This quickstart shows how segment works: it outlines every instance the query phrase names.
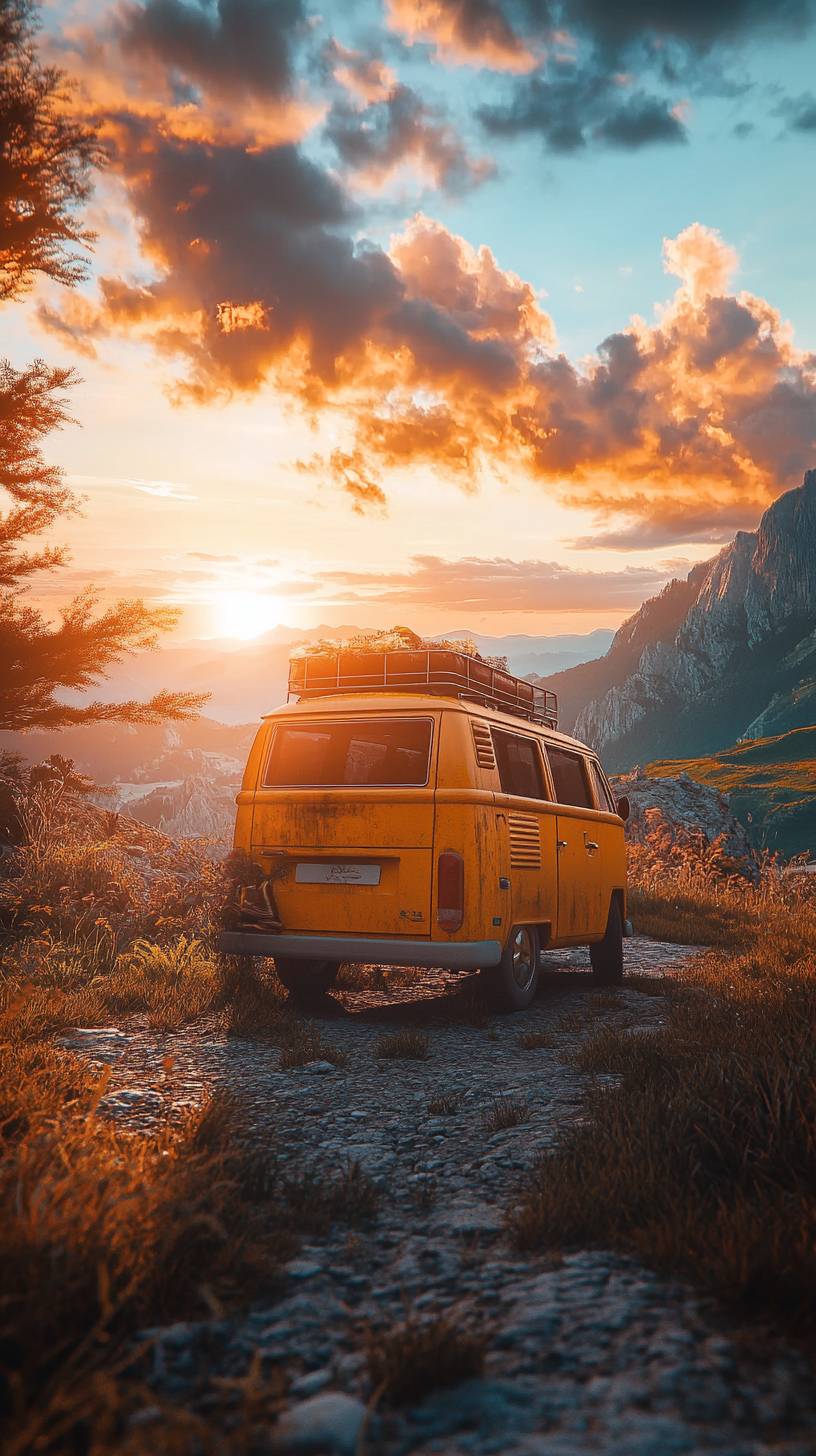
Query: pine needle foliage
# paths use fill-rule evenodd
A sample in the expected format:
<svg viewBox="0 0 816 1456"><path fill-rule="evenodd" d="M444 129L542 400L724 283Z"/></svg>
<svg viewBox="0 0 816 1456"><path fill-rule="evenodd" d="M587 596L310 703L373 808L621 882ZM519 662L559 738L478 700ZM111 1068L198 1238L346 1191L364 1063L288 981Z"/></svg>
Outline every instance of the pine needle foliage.
<svg viewBox="0 0 816 1456"><path fill-rule="evenodd" d="M65 727L96 720L151 724L195 715L206 696L164 690L146 702L82 702L80 696L101 682L114 665L131 653L152 648L178 618L174 610L129 598L101 607L98 593L91 585L62 609L56 622L24 592L40 578L66 564L66 551L49 538L61 519L78 511L80 504L57 467L46 462L42 452L43 438L70 421L66 392L78 382L73 369L51 367L40 359L21 370L0 358L0 486L7 508L0 511L0 730ZM90 192L93 169L104 160L92 131L70 114L71 85L59 69L41 64L35 44L37 16L31 0L0 0L0 302L22 298L38 273L69 287L83 278L93 235L82 227L81 214Z"/></svg>

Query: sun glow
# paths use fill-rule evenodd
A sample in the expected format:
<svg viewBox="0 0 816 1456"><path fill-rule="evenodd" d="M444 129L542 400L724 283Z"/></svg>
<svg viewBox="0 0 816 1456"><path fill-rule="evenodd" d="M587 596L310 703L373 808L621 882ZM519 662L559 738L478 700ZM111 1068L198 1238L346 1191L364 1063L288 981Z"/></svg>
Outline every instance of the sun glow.
<svg viewBox="0 0 816 1456"><path fill-rule="evenodd" d="M216 629L220 636L247 640L256 637L280 624L282 617L282 606L280 600L273 595L252 591L224 591L215 598L213 606Z"/></svg>

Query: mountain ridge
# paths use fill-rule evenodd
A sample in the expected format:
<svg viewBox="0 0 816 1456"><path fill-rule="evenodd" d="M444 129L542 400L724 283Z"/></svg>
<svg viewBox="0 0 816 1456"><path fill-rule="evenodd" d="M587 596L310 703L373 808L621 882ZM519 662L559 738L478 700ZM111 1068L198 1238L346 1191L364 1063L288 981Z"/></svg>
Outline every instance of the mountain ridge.
<svg viewBox="0 0 816 1456"><path fill-rule="evenodd" d="M696 565L685 580L673 581L622 625L605 657L539 680L559 693L562 726L601 751L611 769L623 770L650 759L716 752L743 738L778 733L816 720L816 469L805 473L802 485L780 496L765 512L755 532L742 531L711 560Z"/></svg>

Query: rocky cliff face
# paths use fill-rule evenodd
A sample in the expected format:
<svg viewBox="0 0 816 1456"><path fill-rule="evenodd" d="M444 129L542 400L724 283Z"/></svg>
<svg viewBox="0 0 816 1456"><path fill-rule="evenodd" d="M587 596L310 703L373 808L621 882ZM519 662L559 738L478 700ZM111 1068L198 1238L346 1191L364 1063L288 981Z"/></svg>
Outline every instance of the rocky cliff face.
<svg viewBox="0 0 816 1456"><path fill-rule="evenodd" d="M612 767L622 768L649 756L713 751L741 737L768 731L779 732L812 721L815 706L813 687L816 665L816 469L806 473L802 486L785 494L766 511L756 532L742 532L712 561L695 568L684 583L674 583L623 625L607 655L586 680L590 691L574 720L574 733L605 753ZM569 681L554 686L569 692Z"/></svg>
<svg viewBox="0 0 816 1456"><path fill-rule="evenodd" d="M231 839L235 815L234 786L214 783L210 778L194 775L178 783L156 788L141 798L129 802L124 810L127 815L155 828L172 839L199 838L211 839L220 848Z"/></svg>
<svg viewBox="0 0 816 1456"><path fill-rule="evenodd" d="M629 797L631 813L625 830L629 843L646 843L659 829L667 838L667 846L684 840L704 850L716 845L720 848L723 867L754 882L759 877L759 858L743 826L734 815L728 796L714 788L694 781L684 771L673 777L654 777L636 771L614 777L612 782L615 793Z"/></svg>

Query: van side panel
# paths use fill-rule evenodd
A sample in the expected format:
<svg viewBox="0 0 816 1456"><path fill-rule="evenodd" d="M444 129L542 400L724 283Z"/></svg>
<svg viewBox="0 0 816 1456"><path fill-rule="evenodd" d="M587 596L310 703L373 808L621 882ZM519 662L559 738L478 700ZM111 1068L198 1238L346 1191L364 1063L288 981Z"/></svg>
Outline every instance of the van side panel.
<svg viewBox="0 0 816 1456"><path fill-rule="evenodd" d="M432 937L440 941L473 940L493 937L502 940L505 934L506 894L499 889L500 869L496 836L493 784L490 770L481 768L476 761L470 718L460 711L442 713L437 774L432 889ZM437 866L439 854L451 849L462 855L464 862L464 920L459 930L450 934L439 927L437 919ZM496 926L494 917L500 918L501 924Z"/></svg>
<svg viewBox="0 0 816 1456"><path fill-rule="evenodd" d="M256 732L244 771L241 788L236 797L237 809L233 841L233 849L250 855L252 847L252 827L255 799L255 793L270 731L268 725L264 724Z"/></svg>

